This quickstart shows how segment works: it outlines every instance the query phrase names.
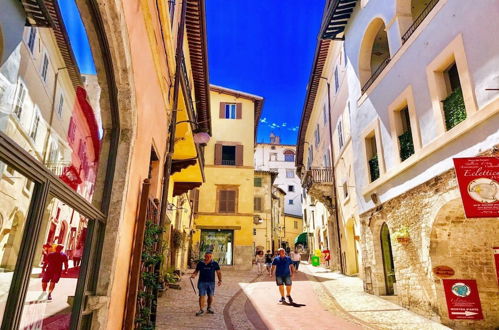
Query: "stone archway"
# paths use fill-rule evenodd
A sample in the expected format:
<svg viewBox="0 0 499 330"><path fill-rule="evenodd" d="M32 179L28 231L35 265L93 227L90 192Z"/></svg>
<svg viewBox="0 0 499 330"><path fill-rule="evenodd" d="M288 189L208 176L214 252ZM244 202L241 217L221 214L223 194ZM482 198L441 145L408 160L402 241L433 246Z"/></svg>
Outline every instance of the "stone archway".
<svg viewBox="0 0 499 330"><path fill-rule="evenodd" d="M452 327L481 328L492 327L499 324L499 317L494 306L499 300L499 293L497 289L497 279L495 275L495 268L492 248L499 245L499 222L494 218L466 219L460 197L446 202L439 210L435 217L431 230L429 252L431 268L444 265L453 268L455 272L453 278L468 279L476 279L483 311L486 316L484 321L455 321L448 318L447 309L442 281L433 275L437 300L430 303L433 309L440 315L443 323Z"/></svg>
<svg viewBox="0 0 499 330"><path fill-rule="evenodd" d="M359 57L359 79L362 87L369 80L375 71L383 65L386 60L390 58L390 53L388 37L384 20L381 18L377 17L370 23L365 32L361 43Z"/></svg>

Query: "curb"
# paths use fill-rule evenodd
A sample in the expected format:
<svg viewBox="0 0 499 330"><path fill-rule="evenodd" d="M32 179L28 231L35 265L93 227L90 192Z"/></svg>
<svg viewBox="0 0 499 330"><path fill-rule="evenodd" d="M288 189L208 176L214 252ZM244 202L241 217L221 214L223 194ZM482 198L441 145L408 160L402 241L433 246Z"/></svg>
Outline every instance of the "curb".
<svg viewBox="0 0 499 330"><path fill-rule="evenodd" d="M229 310L235 299L239 297L239 295L243 294L243 288L240 288L232 297L227 303L224 308L223 312L224 320L225 325L228 330L235 330L235 328L232 322L232 320L230 316ZM249 283L253 283L257 281L259 277L257 274ZM251 320L248 321L251 323Z"/></svg>

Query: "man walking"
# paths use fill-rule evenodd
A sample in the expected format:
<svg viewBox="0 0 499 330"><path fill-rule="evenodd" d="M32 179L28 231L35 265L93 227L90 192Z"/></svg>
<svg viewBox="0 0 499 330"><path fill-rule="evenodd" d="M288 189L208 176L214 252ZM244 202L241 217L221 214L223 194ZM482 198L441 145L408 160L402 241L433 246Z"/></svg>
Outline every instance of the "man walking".
<svg viewBox="0 0 499 330"><path fill-rule="evenodd" d="M291 252L290 256L294 266L296 272L297 271L298 271L299 266L301 259L301 255L297 248L295 247L294 251Z"/></svg>
<svg viewBox="0 0 499 330"><path fill-rule="evenodd" d="M48 297L47 300L52 300L52 293L55 287L56 283L58 283L63 272L63 265L64 267L64 272L67 272L68 268L68 256L61 251L65 248L61 245L57 245L56 251L48 254L46 258L47 265L46 270L42 278L42 288L44 295L47 289L47 284L50 282Z"/></svg>
<svg viewBox="0 0 499 330"><path fill-rule="evenodd" d="M294 267L291 259L285 254L285 250L281 247L278 251L278 256L273 259L272 265L271 272L270 276L272 277L275 270L276 282L277 286L279 287L279 291L281 295L279 302L284 303L286 302L284 295L284 285L286 286L286 290L288 301L292 305L293 301L290 295L292 287L292 278L294 274Z"/></svg>
<svg viewBox="0 0 499 330"><path fill-rule="evenodd" d="M191 278L195 278L199 272L198 286L199 296L199 304L200 310L195 314L198 316L204 314L204 308L205 304L206 296L208 296L207 301L208 306L207 309L207 313L212 314L214 313L212 306L214 297L215 287L215 271L218 278L218 286L222 285L222 276L219 264L215 261L212 260L212 252L208 250L205 254L203 261L198 263L195 271L191 276Z"/></svg>

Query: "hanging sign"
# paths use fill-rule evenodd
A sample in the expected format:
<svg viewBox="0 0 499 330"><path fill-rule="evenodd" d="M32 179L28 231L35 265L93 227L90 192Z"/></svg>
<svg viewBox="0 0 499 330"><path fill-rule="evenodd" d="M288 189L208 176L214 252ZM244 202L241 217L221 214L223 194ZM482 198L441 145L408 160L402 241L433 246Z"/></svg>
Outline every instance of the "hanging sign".
<svg viewBox="0 0 499 330"><path fill-rule="evenodd" d="M494 255L495 264L496 270L496 276L499 286L499 247L493 247Z"/></svg>
<svg viewBox="0 0 499 330"><path fill-rule="evenodd" d="M442 278L447 278L452 277L455 273L455 272L452 267L446 266L437 266L433 268L433 272L437 277Z"/></svg>
<svg viewBox="0 0 499 330"><path fill-rule="evenodd" d="M499 157L476 157L472 158L453 158L455 169L465 212L467 218L499 217Z"/></svg>
<svg viewBox="0 0 499 330"><path fill-rule="evenodd" d="M458 319L479 320L483 319L483 316L477 287L476 280L446 279L443 280L444 290L447 304L449 319Z"/></svg>

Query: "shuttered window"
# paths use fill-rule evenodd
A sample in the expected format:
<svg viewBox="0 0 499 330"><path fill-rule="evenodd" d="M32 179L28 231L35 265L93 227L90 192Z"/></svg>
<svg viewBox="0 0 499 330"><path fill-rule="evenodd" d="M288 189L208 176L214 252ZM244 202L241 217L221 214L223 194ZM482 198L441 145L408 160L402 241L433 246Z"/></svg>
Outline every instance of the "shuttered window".
<svg viewBox="0 0 499 330"><path fill-rule="evenodd" d="M222 102L220 103L219 114L219 118L224 119L241 119L242 117L242 103L230 103Z"/></svg>
<svg viewBox="0 0 499 330"><path fill-rule="evenodd" d="M254 211L256 211L261 212L262 210L262 198L260 197L254 197Z"/></svg>
<svg viewBox="0 0 499 330"><path fill-rule="evenodd" d="M236 211L236 191L234 190L220 190L219 193L219 212L222 213L235 213Z"/></svg>
<svg viewBox="0 0 499 330"><path fill-rule="evenodd" d="M215 144L215 150L214 161L215 165L243 166L243 145L231 145Z"/></svg>
<svg viewBox="0 0 499 330"><path fill-rule="evenodd" d="M199 211L199 191L198 189L194 189L192 190L191 191L191 196L193 212L196 213L200 212Z"/></svg>

